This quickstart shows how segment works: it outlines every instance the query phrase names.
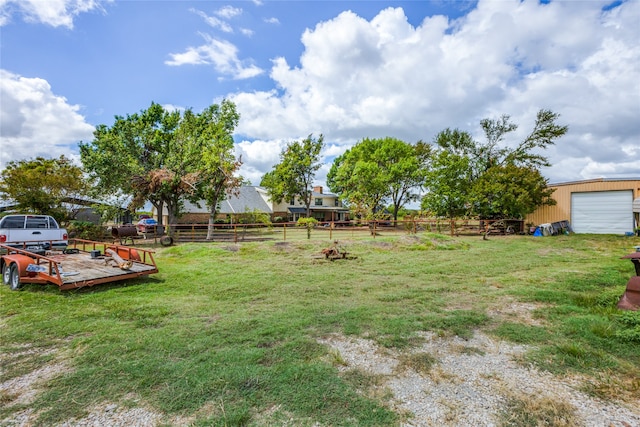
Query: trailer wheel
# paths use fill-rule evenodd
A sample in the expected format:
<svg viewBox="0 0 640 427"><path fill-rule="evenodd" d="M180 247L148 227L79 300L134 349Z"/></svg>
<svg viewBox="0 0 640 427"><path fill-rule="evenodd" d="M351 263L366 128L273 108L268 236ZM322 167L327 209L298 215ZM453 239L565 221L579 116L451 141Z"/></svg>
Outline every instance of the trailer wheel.
<svg viewBox="0 0 640 427"><path fill-rule="evenodd" d="M19 270L17 264L13 263L10 268L9 277L10 275L9 284L11 290L19 290L21 286L20 279Z"/></svg>
<svg viewBox="0 0 640 427"><path fill-rule="evenodd" d="M10 281L10 265L5 263L3 263L2 268L2 280L4 285L9 285Z"/></svg>

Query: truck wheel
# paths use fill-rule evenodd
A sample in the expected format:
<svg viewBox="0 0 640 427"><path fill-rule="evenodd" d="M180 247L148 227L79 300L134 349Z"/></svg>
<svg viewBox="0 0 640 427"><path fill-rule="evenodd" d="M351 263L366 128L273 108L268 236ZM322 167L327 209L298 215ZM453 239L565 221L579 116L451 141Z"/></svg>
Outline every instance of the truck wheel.
<svg viewBox="0 0 640 427"><path fill-rule="evenodd" d="M10 285L11 290L19 290L21 286L20 279L19 270L17 264L16 265L15 263L11 265L10 270L9 277L10 275L9 287Z"/></svg>
<svg viewBox="0 0 640 427"><path fill-rule="evenodd" d="M10 265L5 263L5 264L2 265L2 280L4 285L9 285L10 281Z"/></svg>

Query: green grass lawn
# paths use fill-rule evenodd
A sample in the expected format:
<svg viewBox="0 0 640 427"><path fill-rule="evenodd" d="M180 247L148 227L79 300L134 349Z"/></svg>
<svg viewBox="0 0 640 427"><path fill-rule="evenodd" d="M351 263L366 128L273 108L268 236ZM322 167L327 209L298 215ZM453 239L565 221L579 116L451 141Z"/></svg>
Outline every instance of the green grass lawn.
<svg viewBox="0 0 640 427"><path fill-rule="evenodd" d="M362 382L339 375L329 352L317 339L332 333L371 338L382 346L403 349L419 344L421 330L469 338L477 329L501 339L533 346L523 361L560 375L579 374L588 377L589 391L604 398L623 398L640 394L640 312L621 312L615 306L634 270L631 262L619 258L631 252L639 239L609 236L493 237L486 241L477 236L453 238L428 233L341 242L356 259L328 261L319 256L330 240L242 243L190 243L159 249L156 258L161 273L145 279L64 292L53 286L26 285L19 293L0 288L0 351L3 355L0 384L52 362L65 364L64 373L47 382L30 407L39 412L39 422L48 425L84 415L91 407L104 401L134 406L141 403L169 416L191 417L196 425L259 425L267 412L273 425L292 418L296 425L393 425L401 420L383 404L358 391ZM0 394L0 421L26 408L14 404L10 391ZM536 308L526 317L511 308L523 303Z"/></svg>

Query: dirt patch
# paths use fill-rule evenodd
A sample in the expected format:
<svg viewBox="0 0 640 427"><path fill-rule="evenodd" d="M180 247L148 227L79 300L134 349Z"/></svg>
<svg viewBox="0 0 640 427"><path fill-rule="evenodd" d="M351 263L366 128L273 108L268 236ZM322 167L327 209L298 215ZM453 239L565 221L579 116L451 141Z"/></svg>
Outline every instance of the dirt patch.
<svg viewBox="0 0 640 427"><path fill-rule="evenodd" d="M510 298L501 298L498 305L487 308L487 313L488 315L501 321L507 321L521 323L531 326L544 326L545 322L540 318L536 317L535 312L536 310L549 306L541 303L520 302Z"/></svg>
<svg viewBox="0 0 640 427"><path fill-rule="evenodd" d="M423 333L424 343L409 352L397 352L382 348L370 340L333 335L319 341L332 349L334 363L339 371L346 375L349 371L358 370L372 375L384 377L384 381L375 387L387 389L389 398L384 402L397 412L406 415L405 425L414 427L447 425L452 426L498 426L513 402L524 402L523 407L529 407L540 402L556 402L566 413L567 425L586 425L619 426L640 425L640 409L625 406L621 403L610 403L599 401L578 391L571 383L517 362L529 347L510 344L493 339L477 331L472 339L464 340L458 337L444 338L431 333ZM411 364L401 362L408 359L429 361L427 368L417 369ZM381 395L378 391L367 395Z"/></svg>

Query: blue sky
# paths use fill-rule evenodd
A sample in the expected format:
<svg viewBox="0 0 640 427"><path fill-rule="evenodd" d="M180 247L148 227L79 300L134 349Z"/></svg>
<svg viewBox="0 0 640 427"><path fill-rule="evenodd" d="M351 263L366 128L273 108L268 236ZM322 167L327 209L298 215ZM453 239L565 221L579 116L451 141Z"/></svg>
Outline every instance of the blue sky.
<svg viewBox="0 0 640 427"><path fill-rule="evenodd" d="M542 171L552 183L602 177L640 177L640 1L530 1L492 0L475 2L457 1L186 1L0 0L0 169L10 160L66 155L77 159L77 142L92 140L92 129L99 124L113 125L114 116L136 113L156 101L168 108L200 110L227 97L235 102L242 117L235 136L237 151L244 161L242 174L256 184L273 165L285 143L313 134L325 134L324 166L316 176L322 185L332 159L362 138L392 136L409 142L430 141L445 127L465 129L482 141L479 120L509 114L520 128L505 144L515 144L530 131L537 111L543 107L561 114L560 123L569 125L569 133L547 152L554 166Z"/></svg>

